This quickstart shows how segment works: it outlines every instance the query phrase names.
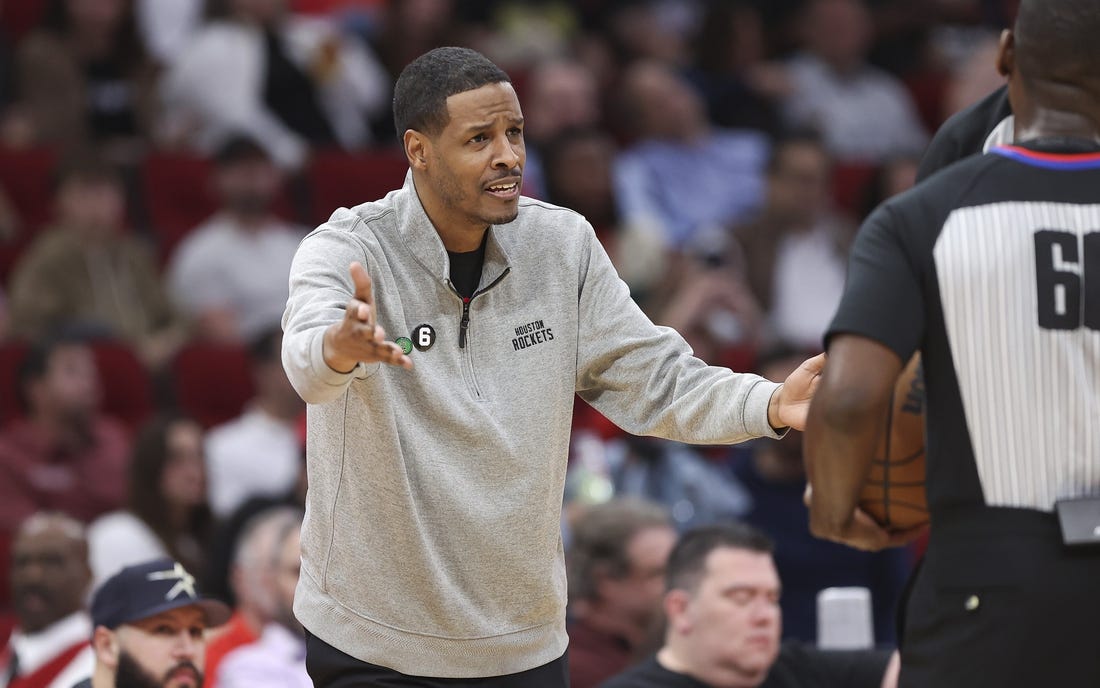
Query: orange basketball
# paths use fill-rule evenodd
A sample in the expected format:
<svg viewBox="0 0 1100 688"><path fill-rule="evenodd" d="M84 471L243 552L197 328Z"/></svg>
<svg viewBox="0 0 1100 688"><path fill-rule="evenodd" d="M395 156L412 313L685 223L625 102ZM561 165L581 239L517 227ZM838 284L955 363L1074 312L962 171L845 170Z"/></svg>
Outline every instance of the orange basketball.
<svg viewBox="0 0 1100 688"><path fill-rule="evenodd" d="M925 488L924 402L925 394L919 354L915 354L895 383L893 402L888 412L868 477L861 492L859 506L887 529L900 530L922 525L929 520Z"/></svg>

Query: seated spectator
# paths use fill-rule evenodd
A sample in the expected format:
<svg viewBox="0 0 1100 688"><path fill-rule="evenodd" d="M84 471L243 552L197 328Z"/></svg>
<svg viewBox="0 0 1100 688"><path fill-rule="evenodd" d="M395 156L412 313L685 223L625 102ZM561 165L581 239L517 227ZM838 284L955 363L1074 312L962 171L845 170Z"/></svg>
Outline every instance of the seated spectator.
<svg viewBox="0 0 1100 688"><path fill-rule="evenodd" d="M282 333L278 328L269 330L256 339L251 348L253 378L257 394L240 417L209 430L206 442L209 502L216 516L226 518L252 497L280 497L292 491L304 466L298 427L305 405L290 384L281 362Z"/></svg>
<svg viewBox="0 0 1100 688"><path fill-rule="evenodd" d="M22 257L11 278L11 325L13 334L33 340L61 327L78 326L129 342L148 365L155 366L166 361L184 340L184 333L176 326L172 309L153 258L148 249L125 229L125 195L121 180L109 167L94 161L78 161L62 171L56 197L56 223L51 229L40 234Z"/></svg>
<svg viewBox="0 0 1100 688"><path fill-rule="evenodd" d="M733 236L738 242L727 255L729 262L743 271L756 300L763 308L773 336L807 350L818 349L827 324L840 299L844 283L847 251L856 229L854 223L833 213L830 192L830 159L820 139L812 134L796 134L776 144L768 168L766 201L757 218L735 229Z"/></svg>
<svg viewBox="0 0 1100 688"><path fill-rule="evenodd" d="M129 474L129 497L127 509L104 515L91 524L88 533L91 566L96 584L101 583L123 567L165 556L178 560L192 570L201 570L212 519L206 501L206 487L202 428L194 421L180 417L162 417L152 421L143 428L136 441Z"/></svg>
<svg viewBox="0 0 1100 688"><path fill-rule="evenodd" d="M96 590L90 606L94 630L91 642L97 658L91 679L78 683L72 688L115 688L123 686L163 686L167 688L197 688L202 685L206 631L224 623L230 615L230 609L220 601L202 597L196 589L194 577L176 561L160 559L124 568Z"/></svg>
<svg viewBox="0 0 1100 688"><path fill-rule="evenodd" d="M898 154L919 154L929 140L910 95L896 78L868 64L866 60L872 37L872 27L868 9L861 0L809 0L803 22L805 51L792 59L787 66L792 89L784 106L789 125L796 127L812 127L821 131L831 154L840 161L874 163Z"/></svg>
<svg viewBox="0 0 1100 688"><path fill-rule="evenodd" d="M589 507L573 524L571 545L567 553L569 592L569 671L571 688L593 688L652 650L647 644L654 636L661 618L660 608L665 561L677 537L668 513L657 504L627 498Z"/></svg>
<svg viewBox="0 0 1100 688"><path fill-rule="evenodd" d="M617 157L614 170L615 190L623 222L653 228L669 247L683 251L704 243L725 226L747 220L763 200L768 141L763 134L749 130L725 130L711 127L700 96L668 66L654 62L640 62L628 68L623 77L622 93L624 109L634 126L635 142Z"/></svg>
<svg viewBox="0 0 1100 688"><path fill-rule="evenodd" d="M776 544L775 562L783 587L782 623L783 637L812 643L817 640L817 596L821 590L831 587L865 587L871 591L875 641L881 645L895 642L895 613L898 601L912 565L911 553L902 548L891 548L876 552L866 552L813 537L808 528L808 511L803 500L806 481L801 432L792 430L780 441L748 443L732 450L734 474L752 497L752 507L743 516L743 521L765 532ZM762 375L785 375L794 370L804 359L801 352L789 347L775 346L761 354L757 370Z"/></svg>
<svg viewBox="0 0 1100 688"><path fill-rule="evenodd" d="M597 126L601 120L601 107L594 75L581 63L567 60L546 60L537 64L528 76L525 87L527 105L524 130L524 135L527 157L523 172L524 194L540 198L547 198L546 173L542 162L551 145L564 131Z"/></svg>
<svg viewBox="0 0 1100 688"><path fill-rule="evenodd" d="M389 106L389 77L362 44L340 35L325 19L291 16L284 0L227 0L225 14L201 29L170 68L162 85L166 108L194 120L176 125L185 130L193 125L193 142L203 151L212 152L234 133L242 132L255 139L282 168L293 169L302 165L310 146L337 146L351 150L370 144L369 119Z"/></svg>
<svg viewBox="0 0 1100 688"><path fill-rule="evenodd" d="M302 517L301 509L287 506L276 506L264 510L251 517L241 531L234 557L229 582L236 600L233 615L224 627L208 642L206 654L206 678L204 684L207 688L217 685L218 670L223 658L237 648L255 643L268 623L275 620L278 609L280 566L284 547L293 530L300 525Z"/></svg>
<svg viewBox="0 0 1100 688"><path fill-rule="evenodd" d="M117 162L133 162L151 131L155 102L155 74L136 29L132 5L129 0L52 0L48 4L42 26L19 44L16 56L15 77L17 95L15 109L31 133L33 143L49 145L70 152L93 148L108 159Z"/></svg>
<svg viewBox="0 0 1100 688"><path fill-rule="evenodd" d="M300 519L288 520L280 522L281 528L275 533L270 588L273 605L272 620L265 625L258 641L229 652L221 662L214 684L218 688L251 688L258 685L267 688L312 688L313 683L306 671L305 660L306 649L305 630L294 615L293 608L294 592L297 586L300 572Z"/></svg>
<svg viewBox="0 0 1100 688"><path fill-rule="evenodd" d="M84 608L91 581L83 525L59 513L38 512L20 525L12 547L11 568L12 594L18 625L4 648L0 648L0 683L10 688L67 688L91 675L95 657L89 644L93 626Z"/></svg>
<svg viewBox="0 0 1100 688"><path fill-rule="evenodd" d="M645 309L648 297L661 287L667 258L663 241L653 233L620 222L612 178L612 165L617 152L616 144L609 134L597 128L569 128L561 131L544 146L542 169L547 201L569 208L583 215L593 226L601 243L609 254L620 276L630 287L632 296ZM530 166L530 148L524 174L526 179Z"/></svg>
<svg viewBox="0 0 1100 688"><path fill-rule="evenodd" d="M19 369L18 389L26 408L26 416L10 420L0 432L0 532L11 533L21 521L40 509L62 511L85 523L122 505L125 497L130 438L121 423L100 413L101 388L94 353L83 340L72 337L59 337L42 341L29 350Z"/></svg>
<svg viewBox="0 0 1100 688"><path fill-rule="evenodd" d="M685 533L673 550L667 563L664 608L668 621L664 644L656 655L603 684L604 688L654 688L660 686L691 686L695 688L799 688L809 686L820 688L876 688L896 685L897 662L892 662L885 651L823 651L795 643L780 644L780 582L772 560L772 545L767 537L748 526L738 524L703 528Z"/></svg>
<svg viewBox="0 0 1100 688"><path fill-rule="evenodd" d="M763 62L767 45L760 11L751 0L725 0L707 3L694 41L695 63L689 74L691 80L703 95L711 121L720 127L756 129L774 137L779 133L781 121L770 77L775 71L773 67Z"/></svg>
<svg viewBox="0 0 1100 688"><path fill-rule="evenodd" d="M186 237L177 248L168 266L167 279L170 291L178 307L192 318L196 336L217 341L247 342L264 331L279 324L288 296L288 276L294 253L306 230L283 221L273 214L272 208L283 182L283 176L259 144L247 138L235 137L224 145L217 154L214 181L221 203L220 210Z"/></svg>

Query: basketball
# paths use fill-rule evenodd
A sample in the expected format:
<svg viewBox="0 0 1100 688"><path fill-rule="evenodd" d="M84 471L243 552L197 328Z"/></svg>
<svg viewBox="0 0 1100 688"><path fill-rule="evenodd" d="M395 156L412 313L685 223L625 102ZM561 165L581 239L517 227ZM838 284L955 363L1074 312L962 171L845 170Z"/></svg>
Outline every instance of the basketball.
<svg viewBox="0 0 1100 688"><path fill-rule="evenodd" d="M925 394L919 354L915 354L895 383L893 400L887 413L869 475L861 492L859 506L888 530L902 530L922 525L929 520L925 489L924 403Z"/></svg>

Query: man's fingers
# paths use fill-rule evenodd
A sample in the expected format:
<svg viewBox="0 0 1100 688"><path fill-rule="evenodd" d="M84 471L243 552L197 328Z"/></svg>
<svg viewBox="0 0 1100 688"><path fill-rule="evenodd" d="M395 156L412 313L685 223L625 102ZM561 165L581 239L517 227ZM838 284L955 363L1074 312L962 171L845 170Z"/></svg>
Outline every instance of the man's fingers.
<svg viewBox="0 0 1100 688"><path fill-rule="evenodd" d="M372 281L364 266L360 262L356 261L350 264L349 269L353 284L355 298L373 307Z"/></svg>
<svg viewBox="0 0 1100 688"><path fill-rule="evenodd" d="M803 362L800 367L812 375L820 375L824 367L826 360L826 353L821 353Z"/></svg>

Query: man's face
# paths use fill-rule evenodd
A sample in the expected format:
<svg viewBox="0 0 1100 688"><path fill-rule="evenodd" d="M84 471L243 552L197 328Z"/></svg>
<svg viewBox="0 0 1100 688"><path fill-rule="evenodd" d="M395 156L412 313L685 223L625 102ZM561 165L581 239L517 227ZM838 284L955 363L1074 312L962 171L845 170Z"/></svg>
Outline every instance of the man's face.
<svg viewBox="0 0 1100 688"><path fill-rule="evenodd" d="M282 174L272 161L261 155L249 157L224 163L217 171L215 177L217 188L224 207L230 211L247 217L264 216L269 213L283 182Z"/></svg>
<svg viewBox="0 0 1100 688"><path fill-rule="evenodd" d="M116 675L116 688L198 688L202 685L205 651L205 618L201 610L195 607L182 607L121 626L116 630L119 647L119 654Z"/></svg>
<svg viewBox="0 0 1100 688"><path fill-rule="evenodd" d="M707 558L703 577L682 613L682 618L673 620L674 626L684 637L685 644L690 646L691 660L696 669L705 669L710 676L723 675L733 680L763 680L777 657L781 626L779 601L780 581L770 554L726 547L711 551Z"/></svg>
<svg viewBox="0 0 1100 688"><path fill-rule="evenodd" d="M20 534L13 543L11 577L13 601L19 622L24 631L34 633L83 608L83 600L91 579L84 545L59 526L47 526L35 532Z"/></svg>
<svg viewBox="0 0 1100 688"><path fill-rule="evenodd" d="M781 219L802 226L810 225L821 215L828 205L830 196L830 162L825 150L814 144L799 142L786 143L778 153L777 163L769 178L769 203L771 212Z"/></svg>
<svg viewBox="0 0 1100 688"><path fill-rule="evenodd" d="M86 346L79 344L65 344L59 346L52 352L43 376L37 380L31 382L30 397L33 412L53 414L77 422L88 419L98 407L101 396L101 390L98 370L93 352Z"/></svg>
<svg viewBox="0 0 1100 688"><path fill-rule="evenodd" d="M435 212L431 219L446 240L448 234L474 232L480 244L481 233L488 225L509 223L517 217L522 171L526 158L523 134L523 116L512 84L501 82L453 95L447 99L449 121L439 134L428 139L425 171L430 189L419 190L430 213ZM435 198L424 200L423 193Z"/></svg>
<svg viewBox="0 0 1100 688"><path fill-rule="evenodd" d="M620 578L609 578L603 581L599 588L599 595L615 614L641 628L647 628L656 620L660 613L666 563L677 537L676 532L669 526L646 528L634 534L627 545L627 555L630 562L630 568L627 574Z"/></svg>

